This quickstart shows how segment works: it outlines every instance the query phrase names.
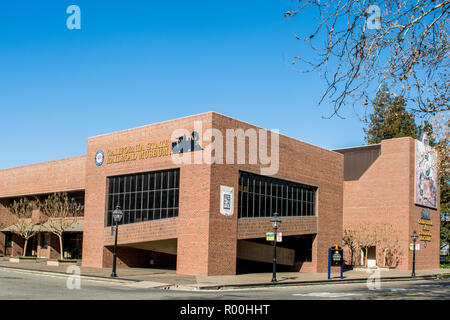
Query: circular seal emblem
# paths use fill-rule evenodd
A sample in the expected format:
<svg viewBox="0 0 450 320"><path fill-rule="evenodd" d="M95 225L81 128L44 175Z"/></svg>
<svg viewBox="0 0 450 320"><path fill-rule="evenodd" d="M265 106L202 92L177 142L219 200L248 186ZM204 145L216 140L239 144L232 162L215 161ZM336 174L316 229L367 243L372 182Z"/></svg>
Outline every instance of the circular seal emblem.
<svg viewBox="0 0 450 320"><path fill-rule="evenodd" d="M101 150L100 150L96 153L95 158L95 163L97 166L101 166L104 162L105 158L104 152Z"/></svg>

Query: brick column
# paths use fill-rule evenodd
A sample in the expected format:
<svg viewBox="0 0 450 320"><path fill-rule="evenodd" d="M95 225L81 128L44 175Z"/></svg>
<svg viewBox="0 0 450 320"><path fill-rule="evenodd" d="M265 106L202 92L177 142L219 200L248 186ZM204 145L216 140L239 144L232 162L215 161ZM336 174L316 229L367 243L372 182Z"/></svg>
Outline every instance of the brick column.
<svg viewBox="0 0 450 320"><path fill-rule="evenodd" d="M177 273L188 275L208 275L209 251L209 244L210 236L209 227L210 205L210 193L211 167L207 165L190 165L180 168L180 190L179 207L178 228L177 257Z"/></svg>

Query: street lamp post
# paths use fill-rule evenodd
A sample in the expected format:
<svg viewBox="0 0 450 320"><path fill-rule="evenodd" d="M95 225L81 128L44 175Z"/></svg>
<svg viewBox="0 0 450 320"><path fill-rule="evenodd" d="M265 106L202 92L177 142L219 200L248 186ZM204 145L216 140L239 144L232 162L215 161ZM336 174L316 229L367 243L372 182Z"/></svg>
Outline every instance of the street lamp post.
<svg viewBox="0 0 450 320"><path fill-rule="evenodd" d="M415 229L412 235L411 234L411 238L413 241L413 262L412 275L410 276L415 277L415 256L416 246L416 242L418 238L418 235Z"/></svg>
<svg viewBox="0 0 450 320"><path fill-rule="evenodd" d="M273 266L273 275L272 282L277 282L276 275L276 264L277 260L276 255L276 251L277 235L277 231L281 222L281 220L278 215L279 214L275 212L273 215L273 218L269 221L271 222L274 229L274 247Z"/></svg>
<svg viewBox="0 0 450 320"><path fill-rule="evenodd" d="M124 214L119 205L117 205L112 215L115 223L115 240L113 258L113 267L111 277L117 277L116 270L117 247L118 224L121 220Z"/></svg>

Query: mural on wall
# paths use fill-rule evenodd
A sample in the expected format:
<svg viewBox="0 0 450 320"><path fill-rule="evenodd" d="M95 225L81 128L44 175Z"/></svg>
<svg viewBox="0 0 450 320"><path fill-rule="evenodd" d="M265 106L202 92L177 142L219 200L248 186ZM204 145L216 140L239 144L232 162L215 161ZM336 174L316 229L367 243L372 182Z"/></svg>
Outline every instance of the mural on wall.
<svg viewBox="0 0 450 320"><path fill-rule="evenodd" d="M433 148L429 146L429 140L425 133L420 141L416 141L416 150L415 163L416 167L415 178L415 203L422 206L433 208L437 209L437 190L438 186L437 161L437 153Z"/></svg>

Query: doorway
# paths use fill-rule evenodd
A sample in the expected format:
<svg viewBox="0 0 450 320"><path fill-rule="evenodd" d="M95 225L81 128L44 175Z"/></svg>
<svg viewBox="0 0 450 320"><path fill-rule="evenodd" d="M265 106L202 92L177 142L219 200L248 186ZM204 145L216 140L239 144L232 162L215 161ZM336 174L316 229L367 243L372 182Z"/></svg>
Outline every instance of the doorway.
<svg viewBox="0 0 450 320"><path fill-rule="evenodd" d="M367 259L367 268L376 267L376 246L373 246L368 248Z"/></svg>

